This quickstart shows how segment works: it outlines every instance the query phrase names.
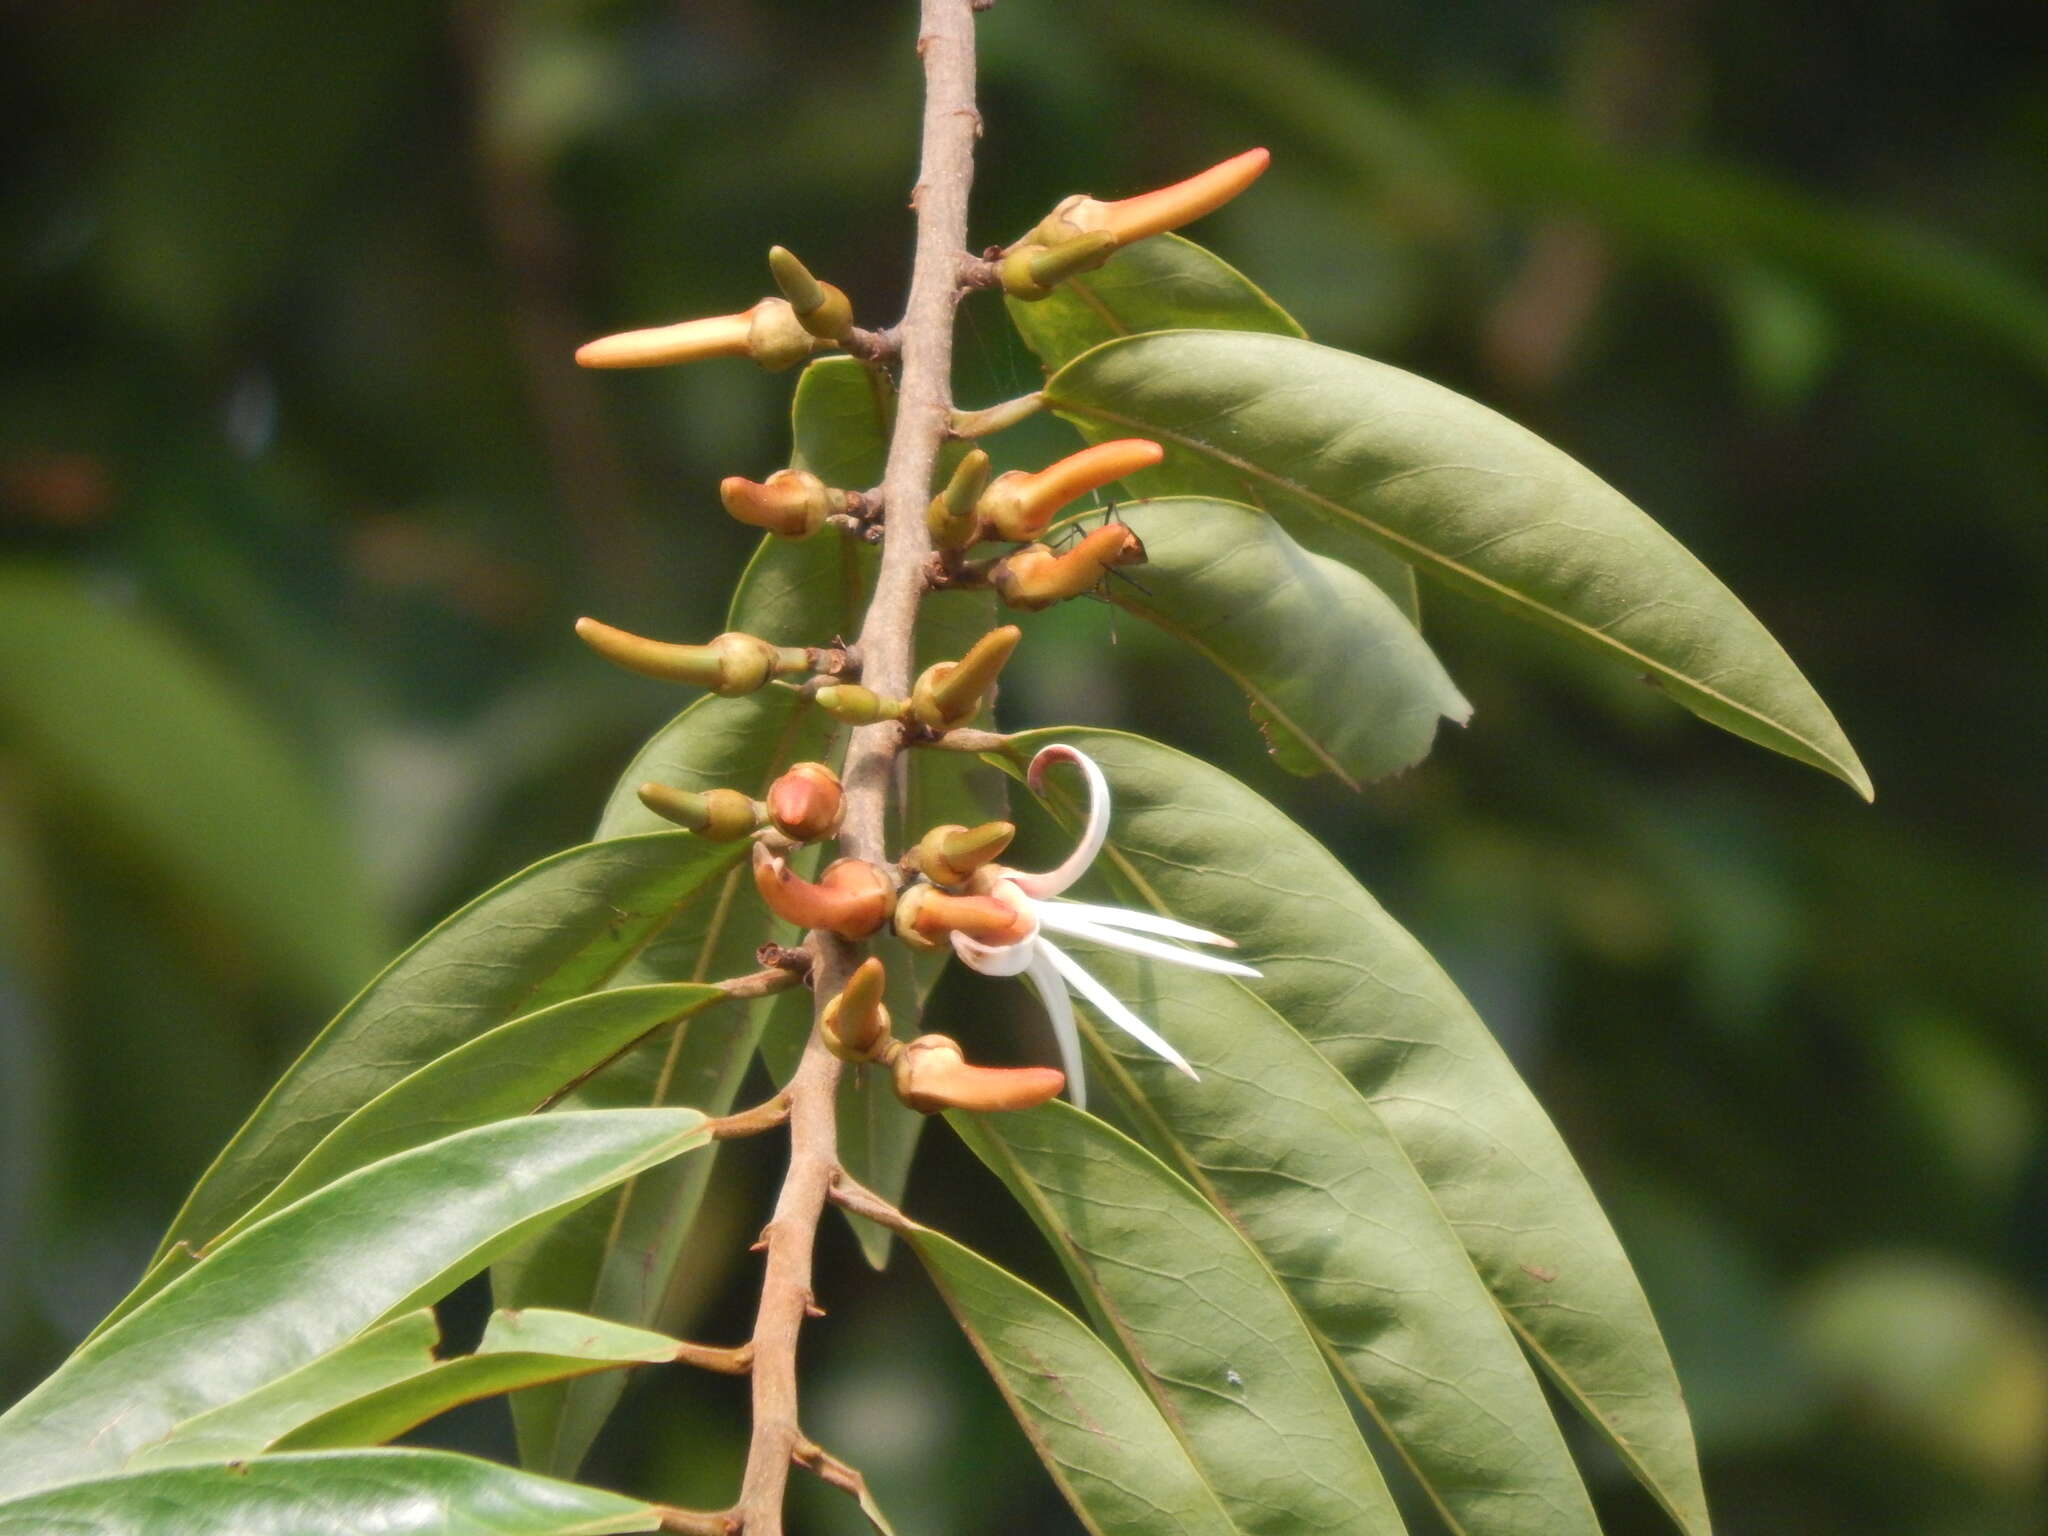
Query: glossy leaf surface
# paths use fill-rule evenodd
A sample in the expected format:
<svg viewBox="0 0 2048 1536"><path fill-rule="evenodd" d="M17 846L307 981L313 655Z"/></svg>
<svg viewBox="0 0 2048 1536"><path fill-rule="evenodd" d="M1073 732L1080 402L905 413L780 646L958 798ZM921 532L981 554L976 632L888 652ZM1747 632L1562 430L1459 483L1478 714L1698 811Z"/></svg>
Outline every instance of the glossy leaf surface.
<svg viewBox="0 0 2048 1536"><path fill-rule="evenodd" d="M1403 1524L1314 1340L1271 1270L1240 1234L1195 1191L1135 1142L1062 1101L1028 1111L972 1117L953 1111L948 1117L974 1151L999 1175L1052 1243L1091 1309L1117 1339L1230 1517L1246 1532L1292 1533L1316 1529L1400 1532Z"/></svg>
<svg viewBox="0 0 2048 1536"><path fill-rule="evenodd" d="M1404 371L1297 339L1184 331L1109 342L1068 364L1046 387L1053 408L1096 431L1153 436L1169 448L1167 465L1188 460L1246 481L1264 492L1244 498L1279 517L1313 547L1319 531L1373 540L1437 579L1605 653L1644 673L1703 719L1835 775L1868 798L1870 780L1829 711L1770 634L1706 568L1629 501L1565 454L1486 407Z"/></svg>
<svg viewBox="0 0 2048 1536"><path fill-rule="evenodd" d="M169 1231L160 1254L180 1242L203 1245L248 1209L336 1125L379 1093L442 1054L515 1016L591 989L613 973L684 907L703 896L743 852L675 831L570 849L533 865L456 912L395 960L308 1046L203 1176Z"/></svg>
<svg viewBox="0 0 2048 1536"><path fill-rule="evenodd" d="M1111 784L1115 819L1097 871L1108 873L1128 900L1236 938L1236 957L1263 973L1246 985L1332 1062L1374 1107L1431 1190L1505 1314L1541 1366L1688 1532L1709 1529L1688 1416L1663 1341L1626 1256L1562 1140L1491 1034L1442 970L1325 849L1254 792L1213 767L1157 744L1108 730L1070 729L1024 734L1015 743L1018 765L1048 741L1067 742L1097 759Z"/></svg>
<svg viewBox="0 0 2048 1536"><path fill-rule="evenodd" d="M1235 1536L1238 1532L1154 1403L1112 1351L1065 1308L1005 1270L939 1233L922 1229L908 1239L1052 1477L1090 1531L1127 1536Z"/></svg>
<svg viewBox="0 0 2048 1536"><path fill-rule="evenodd" d="M1241 687L1277 761L1296 774L1331 773L1352 788L1414 764L1427 754L1441 718L1464 724L1471 708L1407 617L1379 587L1345 565L1303 549L1272 519L1239 504L1198 497L1172 497L1119 505L1118 514L1141 537L1148 559L1129 582L1112 576L1102 590L1111 602L1182 639Z"/></svg>
<svg viewBox="0 0 2048 1536"><path fill-rule="evenodd" d="M1196 329L1304 338L1303 329L1250 280L1209 251L1176 235L1163 235L1126 247L1101 269L1064 282L1049 298L1032 304L1007 299L1008 310L1022 337L1052 373L1101 342L1144 333ZM1270 495L1266 487L1229 466L1177 455L1158 468L1130 477L1131 489L1150 498L1194 493L1264 507ZM1338 552L1380 586L1413 624L1420 616L1413 571L1402 558L1363 540L1349 540ZM1088 429L1082 429L1097 438L1131 434Z"/></svg>
<svg viewBox="0 0 2048 1536"><path fill-rule="evenodd" d="M373 1530L380 1536L615 1536L658 1529L658 1513L643 1501L539 1477L467 1457L425 1450L380 1450L267 1457L245 1465L174 1468L100 1479L0 1503L0 1536L50 1536L61 1531L106 1536L358 1536Z"/></svg>
<svg viewBox="0 0 2048 1536"><path fill-rule="evenodd" d="M705 1119L686 1109L531 1116L470 1130L359 1170L241 1233L79 1351L0 1420L0 1493L15 1493L108 1472L185 1420L242 1396L300 1367L382 1320L434 1299L538 1226L634 1173L704 1142Z"/></svg>

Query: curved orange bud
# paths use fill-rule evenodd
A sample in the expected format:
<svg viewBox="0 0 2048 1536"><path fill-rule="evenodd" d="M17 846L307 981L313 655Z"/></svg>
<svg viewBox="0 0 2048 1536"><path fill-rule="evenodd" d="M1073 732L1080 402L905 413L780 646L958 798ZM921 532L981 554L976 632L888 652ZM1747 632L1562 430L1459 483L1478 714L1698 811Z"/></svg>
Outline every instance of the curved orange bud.
<svg viewBox="0 0 2048 1536"><path fill-rule="evenodd" d="M1158 464L1164 456L1160 444L1144 439L1119 439L1098 444L1071 455L1033 474L1013 471L997 478L983 495L977 509L983 521L1001 538L1022 542L1039 537L1059 510L1081 495Z"/></svg>
<svg viewBox="0 0 2048 1536"><path fill-rule="evenodd" d="M826 764L804 761L793 766L771 783L765 799L766 813L776 827L795 841L807 842L834 835L839 829L843 811L843 792L839 778Z"/></svg>
<svg viewBox="0 0 2048 1536"><path fill-rule="evenodd" d="M719 490L723 507L738 521L784 537L801 539L817 532L833 509L833 495L818 477L802 470L786 469L771 474L765 482L757 483L736 475L721 480Z"/></svg>
<svg viewBox="0 0 2048 1536"><path fill-rule="evenodd" d="M1255 147L1174 184L1122 200L1105 202L1083 195L1066 200L1023 242L1052 246L1098 230L1110 233L1119 247L1184 225L1204 216L1236 197L1261 175L1271 161L1269 151Z"/></svg>
<svg viewBox="0 0 2048 1536"><path fill-rule="evenodd" d="M899 901L895 929L907 939L912 935L929 942L922 947L935 947L938 940L956 931L988 944L1005 945L1023 941L1033 934L1032 919L993 895L957 895L929 885L911 887Z"/></svg>
<svg viewBox="0 0 2048 1536"><path fill-rule="evenodd" d="M785 861L758 842L753 854L753 871L758 891L772 913L806 928L822 928L848 940L860 940L879 930L890 918L895 898L894 885L885 872L858 859L843 859L826 868L816 883L803 880L790 871Z"/></svg>
<svg viewBox="0 0 2048 1536"><path fill-rule="evenodd" d="M854 970L839 993L827 1001L820 1015L820 1028L827 1047L843 1061L858 1062L873 1060L889 1035L892 1020L882 1001L887 978L880 958L870 957Z"/></svg>
<svg viewBox="0 0 2048 1536"><path fill-rule="evenodd" d="M1066 1085L1063 1072L1045 1067L993 1068L968 1065L955 1041L940 1035L924 1035L909 1043L892 1064L893 1085L900 1100L919 1113L929 1114L955 1108L982 1111L1010 1111L1035 1107L1057 1096Z"/></svg>
<svg viewBox="0 0 2048 1536"><path fill-rule="evenodd" d="M1030 544L997 561L988 576L1006 605L1027 611L1036 611L1094 589L1111 568L1144 563L1146 556L1142 542L1126 524L1109 523L1091 531L1071 549L1059 554L1043 544Z"/></svg>

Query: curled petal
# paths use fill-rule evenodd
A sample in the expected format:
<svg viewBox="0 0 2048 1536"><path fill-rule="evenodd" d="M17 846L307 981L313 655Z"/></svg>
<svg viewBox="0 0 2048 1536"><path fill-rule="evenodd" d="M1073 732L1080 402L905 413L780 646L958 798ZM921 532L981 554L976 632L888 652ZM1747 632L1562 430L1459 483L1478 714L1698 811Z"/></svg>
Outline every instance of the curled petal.
<svg viewBox="0 0 2048 1536"><path fill-rule="evenodd" d="M1187 942L1229 948L1238 947L1235 940L1156 913L1080 901L1062 897L1056 907L1063 914L1100 926L1150 933Z"/></svg>
<svg viewBox="0 0 2048 1536"><path fill-rule="evenodd" d="M1058 895L1077 881L1097 856L1106 838L1109 816L1109 793L1105 777L1093 760L1071 746L1056 744L1041 749L1030 762L1026 777L1027 786L1035 793L1042 791L1046 769L1054 762L1071 762L1081 768L1088 782L1090 796L1088 820L1080 842L1066 860L1053 870L1040 873L1013 872L1009 878L1027 896L1041 899Z"/></svg>

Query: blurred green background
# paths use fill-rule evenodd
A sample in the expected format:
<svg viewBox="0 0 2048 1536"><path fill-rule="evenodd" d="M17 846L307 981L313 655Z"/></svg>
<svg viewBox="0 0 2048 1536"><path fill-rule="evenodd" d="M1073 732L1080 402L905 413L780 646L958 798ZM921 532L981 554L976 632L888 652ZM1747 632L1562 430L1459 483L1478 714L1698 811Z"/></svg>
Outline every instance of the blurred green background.
<svg viewBox="0 0 2048 1536"><path fill-rule="evenodd" d="M1714 733L1636 682L1430 589L1428 628L1478 712L1420 770L1355 798L1275 769L1229 685L1134 623L1083 603L1032 621L1007 720L1126 722L1223 763L1322 834L1464 983L1562 1126L1635 1255L1692 1401L1722 1531L2021 1533L2048 1528L2048 1236L2041 666L2048 644L2048 56L1968 4L1652 0L1582 4L1004 0L982 21L984 139L975 238L1009 239L1070 190L1122 195L1263 142L1276 162L1254 193L1191 232L1261 280L1321 340L1398 362L1492 403L1565 446L1664 521L1754 607L1833 705L1880 787L1872 809L1819 775ZM715 480L783 463L788 382L741 366L581 376L567 355L592 333L746 306L765 288L764 248L787 242L877 321L895 314L906 275L918 103L911 8L742 0L16 0L0 17L0 1402L20 1394L126 1288L184 1190L298 1044L405 938L489 882L588 833L612 775L679 699L601 668L568 635L580 611L674 639L710 634L751 540L716 509ZM807 1357L810 1431L865 1469L903 1533L1074 1529L914 1267L871 1276L834 1225ZM744 1434L737 1389L677 1373L638 1382L591 1475L686 1504L729 1498ZM777 1149L751 1146L730 1163L686 1288L697 1335L738 1338L757 1269L746 1252ZM970 1161L934 1134L908 1201L915 1212L1044 1279L1053 1268ZM959 398L978 405L1032 388L1036 369L985 296L963 320ZM1593 1449L1585 1459L1611 1532L1661 1530L1650 1503ZM501 1409L444 1423L439 1438L504 1454ZM803 1529L853 1529L840 1496L799 1486ZM1044 458L1065 440L1044 422L999 440L1013 463ZM1020 1004L999 1027L1040 1053L1039 1022Z"/></svg>

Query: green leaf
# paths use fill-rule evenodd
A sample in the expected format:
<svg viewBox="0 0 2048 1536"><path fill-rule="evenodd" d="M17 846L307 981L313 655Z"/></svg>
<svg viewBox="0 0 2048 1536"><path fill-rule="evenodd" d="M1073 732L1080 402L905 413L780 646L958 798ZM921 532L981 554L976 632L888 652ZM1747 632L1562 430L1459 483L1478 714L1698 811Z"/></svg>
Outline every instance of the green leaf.
<svg viewBox="0 0 2048 1536"><path fill-rule="evenodd" d="M367 1328L434 1299L540 1226L630 1175L705 1142L705 1118L687 1109L537 1115L470 1130L363 1168L253 1226L202 1260L117 1324L85 1345L0 1420L0 1495L110 1472L181 1423L290 1373Z"/></svg>
<svg viewBox="0 0 2048 1536"><path fill-rule="evenodd" d="M978 1156L1000 1176L1050 1240L1093 1312L1113 1334L1229 1515L1243 1530L1283 1536L1320 1529L1400 1532L1401 1520L1317 1346L1272 1271L1239 1233L1196 1192L1136 1143L1068 1104L1056 1101L1027 1112L980 1116L950 1112L947 1117Z"/></svg>
<svg viewBox="0 0 2048 1536"><path fill-rule="evenodd" d="M1191 241L1170 232L1123 248L1100 269L1066 280L1045 300L1031 302L1005 297L1007 311L1024 341L1050 371L1104 341L1143 332L1197 328L1305 336L1301 326L1252 281L1224 260Z"/></svg>
<svg viewBox="0 0 2048 1536"><path fill-rule="evenodd" d="M1128 246L1099 271L1068 280L1043 301L1027 303L1007 298L1008 311L1023 338L1050 371L1058 370L1097 344L1120 337L1152 332L1200 329L1304 338L1304 330L1248 278L1204 248L1172 234ZM1222 465L1177 455L1159 468L1129 477L1128 484L1140 494L1154 498L1190 494L1263 506L1268 495L1265 486ZM1414 574L1404 559L1366 541L1351 540L1342 551L1347 559L1385 591L1412 624L1420 621ZM1083 423L1083 431L1092 438L1131 435L1120 430L1092 431Z"/></svg>
<svg viewBox="0 0 2048 1536"><path fill-rule="evenodd" d="M1418 763L1428 752L1441 717L1463 725L1472 711L1418 632L1384 591L1348 567L1300 548L1274 520L1234 503L1190 497L1121 504L1117 512L1141 538L1149 558L1134 582L1111 580L1104 589L1110 601L1181 639L1227 674L1244 692L1278 762L1297 774L1332 773L1351 788Z"/></svg>
<svg viewBox="0 0 2048 1536"><path fill-rule="evenodd" d="M1106 343L1068 365L1046 387L1053 408L1094 430L1151 436L1169 447L1168 465L1189 460L1227 470L1265 489L1254 501L1314 546L1316 527L1378 541L1439 580L1603 651L1644 672L1695 713L1740 735L1834 774L1869 798L1869 778L1825 705L1759 622L1699 562L1633 505L1559 450L1475 402L1395 368L1296 339L1182 331Z"/></svg>
<svg viewBox="0 0 2048 1536"><path fill-rule="evenodd" d="M220 672L144 609L97 598L76 575L18 564L0 572L0 742L45 781L51 803L69 805L189 899L230 926L246 946L322 1007L348 992L374 963L385 941L337 810L323 795L311 770L248 701L236 695Z"/></svg>
<svg viewBox="0 0 2048 1536"><path fill-rule="evenodd" d="M305 1049L207 1171L172 1224L157 1257L183 1242L199 1248L241 1215L343 1119L403 1077L519 1013L535 1010L598 986L685 908L703 902L745 852L744 845L716 845L673 831L572 848L531 866L450 916L389 965Z"/></svg>
<svg viewBox="0 0 2048 1536"><path fill-rule="evenodd" d="M907 1238L1065 1498L1091 1532L1133 1536L1237 1536L1235 1527L1153 1402L1111 1351L1066 1309L1006 1271L936 1231L918 1230Z"/></svg>
<svg viewBox="0 0 2048 1536"><path fill-rule="evenodd" d="M432 1307L402 1315L356 1336L306 1364L238 1398L179 1423L164 1439L129 1456L125 1465L130 1470L213 1461L245 1460L262 1452L285 1433L336 1408L431 1370L441 1333Z"/></svg>
<svg viewBox="0 0 2048 1536"><path fill-rule="evenodd" d="M1074 745L1100 763L1112 787L1115 816L1102 867L1153 908L1237 939L1236 957L1264 973L1247 986L1331 1061L1371 1103L1430 1189L1511 1323L1542 1367L1687 1531L1702 1536L1709 1528L1686 1407L1657 1327L1624 1252L1562 1141L1491 1035L1447 976L1326 850L1260 797L1222 772L1166 747L1112 731L1066 729L1024 734L1013 743L1018 763L1051 740Z"/></svg>
<svg viewBox="0 0 2048 1536"><path fill-rule="evenodd" d="M554 1306L642 1325L656 1322L716 1163L713 1154L664 1165L550 1231L494 1271L493 1292L508 1307ZM839 761L846 729L786 688L769 687L753 695L699 698L648 741L622 773L599 822L599 842L667 824L638 802L637 785L652 780L695 791L733 786L757 798L795 760ZM735 591L726 626L782 644L821 645L856 631L876 560L871 548L829 529L807 540L763 539ZM688 1103L716 1116L730 1109L777 999L707 1013L592 1079L572 1099L581 1107ZM877 483L886 449L886 400L870 370L848 358L811 362L800 376L792 411L796 463L834 484L862 488ZM675 923L623 970L613 984L716 979L750 970L759 943L792 935L759 902L743 860L724 871L714 896ZM624 1387L618 1377L604 1376L520 1395L512 1406L524 1463L565 1475L574 1473Z"/></svg>
<svg viewBox="0 0 2048 1536"><path fill-rule="evenodd" d="M1453 1530L1477 1536L1598 1536L1595 1515L1537 1378L1444 1214L1381 1119L1336 1068L1236 979L1175 969L1062 937L1058 943L1182 1052L1201 1076L1194 1082L1117 1029L1096 1027L1084 1008L1079 1019L1108 1064L1107 1084L1151 1145L1243 1233L1280 1278L1343 1382L1365 1405Z"/></svg>
<svg viewBox="0 0 2048 1536"><path fill-rule="evenodd" d="M98 1536L357 1536L373 1530L381 1536L613 1536L659 1529L659 1513L644 1501L546 1479L464 1456L426 1450L377 1450L266 1457L245 1464L184 1467L103 1478L0 1503L0 1536L49 1536L62 1531Z"/></svg>
<svg viewBox="0 0 2048 1536"><path fill-rule="evenodd" d="M231 1233L368 1163L478 1125L539 1111L575 1082L607 1064L661 1025L680 1022L725 1001L726 993L713 986L677 984L633 987L588 994L513 1020L454 1048L403 1079L345 1119L231 1229Z"/></svg>
<svg viewBox="0 0 2048 1536"><path fill-rule="evenodd" d="M645 1364L674 1362L678 1342L661 1334L577 1314L537 1309L494 1313L474 1354L434 1362L427 1371L365 1394L294 1427L273 1443L279 1450L309 1450L373 1445L389 1440L458 1405L551 1382Z"/></svg>

